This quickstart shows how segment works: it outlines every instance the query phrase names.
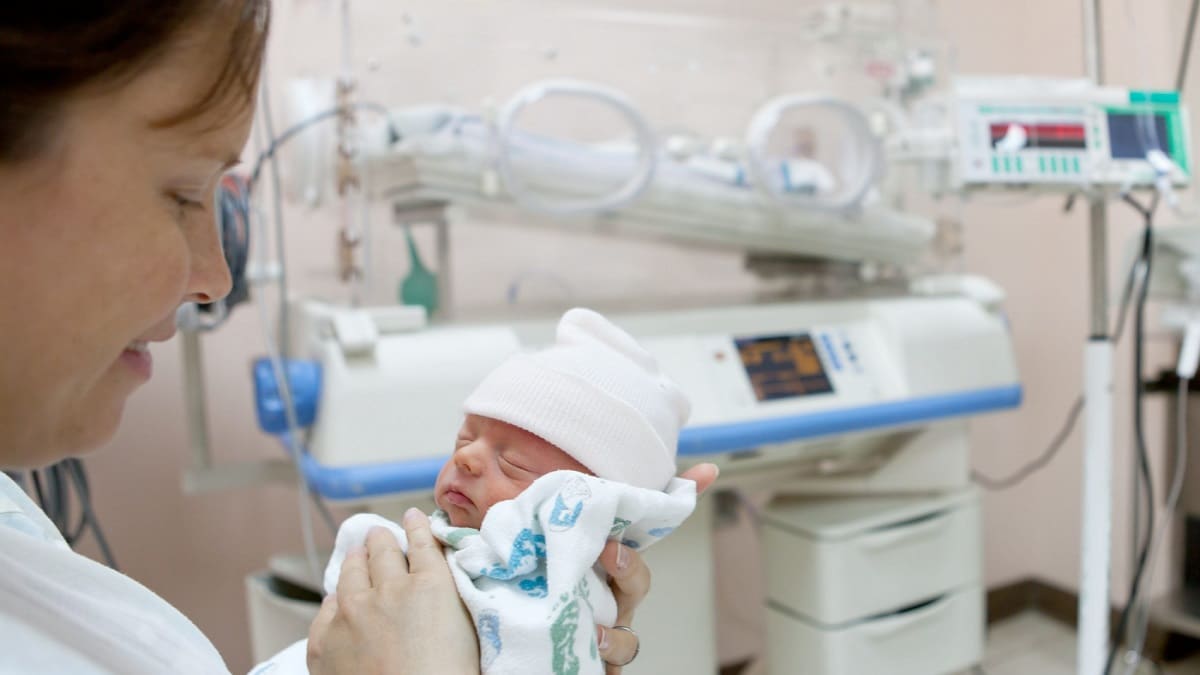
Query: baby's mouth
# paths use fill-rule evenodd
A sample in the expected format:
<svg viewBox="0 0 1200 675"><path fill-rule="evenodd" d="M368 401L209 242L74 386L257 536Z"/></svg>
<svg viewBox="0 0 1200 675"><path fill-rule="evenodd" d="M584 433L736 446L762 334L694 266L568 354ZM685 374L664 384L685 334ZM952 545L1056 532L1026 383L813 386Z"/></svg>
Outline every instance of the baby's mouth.
<svg viewBox="0 0 1200 675"><path fill-rule="evenodd" d="M455 489L452 488L445 491L442 497L450 504L461 507L473 507L474 505L473 501L463 493Z"/></svg>

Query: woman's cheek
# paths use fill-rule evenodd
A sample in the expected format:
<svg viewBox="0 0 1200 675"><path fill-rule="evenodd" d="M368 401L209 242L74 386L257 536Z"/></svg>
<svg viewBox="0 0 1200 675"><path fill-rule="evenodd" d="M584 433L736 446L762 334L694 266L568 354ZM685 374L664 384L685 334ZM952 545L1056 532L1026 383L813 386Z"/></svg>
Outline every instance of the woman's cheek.
<svg viewBox="0 0 1200 675"><path fill-rule="evenodd" d="M148 266L143 272L144 296L152 307L156 317L163 317L174 311L186 296L191 264L191 258L185 238L178 229L168 229L153 238L148 244L147 251L143 251L142 255Z"/></svg>

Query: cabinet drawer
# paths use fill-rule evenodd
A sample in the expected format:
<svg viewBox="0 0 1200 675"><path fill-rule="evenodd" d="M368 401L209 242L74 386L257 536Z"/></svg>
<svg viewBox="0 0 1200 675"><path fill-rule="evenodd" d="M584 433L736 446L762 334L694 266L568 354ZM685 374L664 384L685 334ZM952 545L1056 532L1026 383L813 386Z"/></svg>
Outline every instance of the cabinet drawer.
<svg viewBox="0 0 1200 675"><path fill-rule="evenodd" d="M978 494L971 491L948 497L913 499L790 500L773 503L764 514L763 538L768 598L789 610L826 626L835 626L884 613L981 582L982 569L981 527Z"/></svg>
<svg viewBox="0 0 1200 675"><path fill-rule="evenodd" d="M976 585L911 608L833 629L820 626L777 606L768 608L767 638L770 675L942 675L966 669L981 662L984 638L984 602L982 586Z"/></svg>

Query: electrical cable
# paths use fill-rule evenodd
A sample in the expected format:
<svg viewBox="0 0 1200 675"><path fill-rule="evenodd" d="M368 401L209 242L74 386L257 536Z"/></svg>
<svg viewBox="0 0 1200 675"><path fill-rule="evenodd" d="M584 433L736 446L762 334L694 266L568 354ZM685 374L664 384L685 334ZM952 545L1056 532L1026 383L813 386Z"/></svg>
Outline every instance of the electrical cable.
<svg viewBox="0 0 1200 675"><path fill-rule="evenodd" d="M1139 290L1135 309L1134 380L1134 398L1133 407L1135 443L1137 452L1139 477L1142 482L1146 505L1146 534L1138 553L1127 601L1122 611L1113 636L1105 669L1106 674L1112 674L1122 639L1128 629L1133 607L1133 600L1137 598L1143 583L1155 520L1155 506L1153 484L1145 438L1143 406L1144 388L1143 380L1145 329L1145 308L1153 265L1153 206L1148 209L1127 193L1121 199L1140 213L1145 221L1141 255L1144 261L1145 280Z"/></svg>
<svg viewBox="0 0 1200 675"><path fill-rule="evenodd" d="M276 153L288 142L300 133L317 124L336 117L350 110L367 110L376 112L388 119L390 142L395 143L400 137L391 123L389 110L381 104L369 102L359 102L348 105L329 109L311 116L293 125L276 137L272 135L271 141L265 150L260 153L256 160L250 175L250 191L252 192L257 184L266 161L274 160Z"/></svg>
<svg viewBox="0 0 1200 675"><path fill-rule="evenodd" d="M70 458L41 469L29 471L29 476L38 505L62 536L66 543L73 548L89 530L97 541L102 556L109 567L118 570L114 555L93 508L90 488L82 460ZM72 492L79 511L77 520L72 517Z"/></svg>
<svg viewBox="0 0 1200 675"><path fill-rule="evenodd" d="M270 169L274 208L273 217L274 223L276 255L280 262L286 260L285 236L282 207L281 182L278 166L273 154ZM288 283L286 266L281 263L277 280L279 291L279 327L277 337L279 342L282 359L291 357L289 330ZM261 79L260 93L263 125L268 138L271 143L268 150L275 145L275 134L269 87L269 73L264 73ZM253 191L255 175L252 174L247 190Z"/></svg>
<svg viewBox="0 0 1200 675"><path fill-rule="evenodd" d="M277 340L283 347L287 324L281 321L280 335L272 337L270 320L266 313L266 305L260 301L259 305L268 351L268 355L281 397L287 426L284 443L296 466L299 479L301 529L310 571L315 581L320 579L320 563L312 527L311 502L333 534L337 532L336 524L327 507L311 487L304 475L301 456L306 450L301 428L298 422L294 400L286 373L286 353L276 347ZM387 114L386 108L377 104L358 104L336 108L318 114L291 127L278 137L274 136L268 100L270 96L263 85L264 127L269 139L269 145L259 156L249 183L249 190L253 190L256 179L267 161L271 162L272 203L276 236L276 254L283 260L284 252L282 244L284 228L283 222L282 187L278 169L276 153L283 144L314 124L340 115L349 107L377 110ZM286 304L286 288L281 278L280 289L280 304ZM258 219L261 240L265 240L265 218Z"/></svg>
<svg viewBox="0 0 1200 675"><path fill-rule="evenodd" d="M1200 10L1200 0L1192 0L1187 21L1185 35L1175 80L1175 89L1178 93L1183 91L1185 85L1198 14Z"/></svg>
<svg viewBox="0 0 1200 675"><path fill-rule="evenodd" d="M257 237L262 243L259 250L260 266L266 269L266 229L262 225L266 218L260 211L255 211L251 205L249 187L245 187L245 198L241 203L241 214L247 223L257 223L259 227ZM328 507L316 493L310 490L306 490L311 500L331 534L336 535L337 525ZM255 127L255 138L257 150L270 145L269 138L264 140L261 135L267 130L260 126ZM264 315L260 315L264 329L265 340L269 343L273 343L271 335L267 330L270 324L269 318ZM281 202L275 200L276 208L282 209ZM273 363L273 375L279 376ZM261 151L257 153L260 157L266 154ZM290 409L294 415L294 406ZM298 472L301 467L297 466Z"/></svg>
<svg viewBox="0 0 1200 675"><path fill-rule="evenodd" d="M251 199L267 161L271 163L276 254L280 261L285 260L284 231L282 216L282 190L276 159L277 152L291 140L314 125L337 117L348 110L370 110L383 115L388 122L389 142L394 143L400 138L391 122L389 110L380 103L362 102L329 109L311 116L295 124L276 136L270 111L269 94L264 75L262 92L263 122L268 138L265 149L259 152L250 175L246 191L247 201ZM284 404L285 413L289 418L289 426L294 432L299 426L291 424L295 421L295 410L288 383L283 376L282 358L286 358L286 351L281 350L281 359L278 363L272 360L273 373L280 385L280 391ZM286 340L286 300L286 279L283 264L280 269L281 320L280 345ZM311 489L306 489L322 518L332 531L336 532L336 524L328 508ZM258 233L261 242L265 239L265 228ZM268 332L268 342L273 343ZM263 327L269 326L269 318ZM302 444L295 447L302 449Z"/></svg>
<svg viewBox="0 0 1200 675"><path fill-rule="evenodd" d="M1149 560L1155 559L1169 528L1171 519L1181 497L1184 477L1187 469L1187 400L1191 378L1180 378L1176 404L1176 439L1174 451L1174 460L1173 477L1164 508L1164 514L1153 533L1150 545ZM1126 675L1131 675L1143 660L1142 655L1149 624L1149 589L1155 571L1151 563L1147 569L1147 580L1138 596L1132 599L1134 616L1131 643L1125 653Z"/></svg>
<svg viewBox="0 0 1200 675"><path fill-rule="evenodd" d="M1044 452L1027 464L1003 478L990 477L976 470L971 471L971 480L985 489L993 491L1002 491L1017 485L1049 464L1057 455L1071 435L1086 404L1085 398L1081 393L1070 407L1064 424ZM1143 260L1139 257L1127 274L1117 315L1117 323L1113 333L1113 344L1119 344L1123 334L1133 293L1139 282L1144 283L1148 282L1148 276L1142 274Z"/></svg>
<svg viewBox="0 0 1200 675"><path fill-rule="evenodd" d="M66 462L66 468L75 484L82 511L81 528L83 523L91 529L103 556L110 568L118 569L112 552L103 531L92 507L90 489L82 460L69 458Z"/></svg>
<svg viewBox="0 0 1200 675"><path fill-rule="evenodd" d="M1183 448L1186 441L1186 409L1183 402L1186 396L1186 381L1181 382L1178 436L1176 446L1176 473L1167 504L1168 511L1157 529L1153 527L1154 515L1153 488L1142 425L1142 397L1144 393L1142 378L1142 362L1144 342L1144 307L1149 286L1152 267L1152 229L1153 217L1162 195L1155 190L1150 207L1144 207L1127 194L1121 197L1143 216L1145 224L1141 257L1131 268L1124 287L1113 342L1119 344L1125 325L1128 305L1137 277L1141 277L1138 299L1135 346L1135 425L1139 458L1139 478L1146 485L1147 511L1147 533L1138 554L1128 599L1121 615L1104 673L1111 673L1118 649L1120 635L1124 634L1129 624L1131 610L1139 599L1141 607L1133 612L1137 614L1131 648L1126 654L1131 669L1141 662L1140 655L1148 625L1148 614L1142 580L1146 572L1148 558L1152 558L1158 543L1167 528L1168 518L1178 500L1186 458ZM1081 396L1073 406L1063 429L1044 455L1006 479L992 479L972 471L972 480L990 489L1002 489L1016 484L1047 464L1056 453L1074 425L1084 402ZM1175 81L1175 91L1182 93L1185 83L1200 5L1200 0L1192 0ZM1135 488L1133 523L1135 545L1140 538L1139 496ZM1139 138L1145 140L1139 127ZM1150 130L1157 137L1157 128ZM1160 666L1150 662L1160 672ZM1137 660L1131 663L1129 655Z"/></svg>
<svg viewBox="0 0 1200 675"><path fill-rule="evenodd" d="M1148 547L1150 532L1149 525L1147 525L1147 533L1144 540L1142 533L1142 480L1149 480L1140 470L1135 477L1131 499L1131 538L1134 550L1133 567L1136 569L1140 553ZM1160 202L1160 194L1156 191L1152 196L1152 200L1147 210L1128 195L1123 195L1122 199L1141 214L1145 218L1153 218ZM1149 284L1149 276L1148 271L1144 269L1146 264L1144 250L1139 253L1138 263L1143 269L1143 283ZM1121 639L1119 635L1114 641L1114 644ZM1133 588L1133 580L1131 576L1130 587ZM1154 504L1150 503L1147 508L1152 508ZM1146 244L1143 240L1143 250ZM1127 605L1132 600L1128 598Z"/></svg>
<svg viewBox="0 0 1200 675"><path fill-rule="evenodd" d="M274 334L264 298L259 297L257 303L269 360L282 401L287 427L284 445L296 469L298 484L298 506L303 544L311 578L314 582L320 579L320 558L316 546L309 504L310 486L305 476L301 457L302 447L299 437L299 426L295 419L295 411L284 360L288 355L277 346L277 339L281 345L287 330L286 318L281 314L278 336ZM249 182L249 190L252 191L264 157L274 158L273 149L278 147L278 142L274 135L268 101L269 93L266 88L267 78L264 74L260 96L263 108L262 120L269 144L264 152L260 153L258 162ZM281 183L276 162L271 161L273 215L275 224L275 238L276 254L280 261L284 260ZM286 306L287 298L285 273L281 264L278 282L281 306ZM264 215L254 219L260 229L258 240L265 243L260 255L265 256L266 228Z"/></svg>
<svg viewBox="0 0 1200 675"><path fill-rule="evenodd" d="M1135 607L1134 592L1141 584L1141 577L1147 565L1153 529L1153 513L1154 505L1152 491L1142 495L1145 485L1152 485L1153 479L1148 471L1148 460L1144 465L1144 455L1139 454L1138 472L1134 480L1132 502L1132 537L1134 549L1133 572L1129 580L1129 595L1123 609L1120 626L1112 639L1112 656L1123 638L1128 638L1129 643L1134 643L1133 635L1125 633L1129 625L1127 614L1130 608ZM1162 196L1156 190L1151 199L1150 207L1144 207L1130 195L1122 195L1121 199L1140 214L1147 223L1152 222ZM1146 241L1147 233L1142 240L1142 249L1139 256L1139 263L1144 270L1144 282L1147 287L1150 282L1150 270L1147 259L1148 246L1152 245ZM1134 390L1135 420L1140 412L1139 396L1142 392L1141 383L1141 369L1135 364ZM1142 534L1142 501L1146 499L1145 534ZM1144 442L1144 437L1138 435L1138 440ZM1139 352L1142 347L1135 347ZM1138 448L1144 449L1144 444Z"/></svg>
<svg viewBox="0 0 1200 675"><path fill-rule="evenodd" d="M1040 456L1004 478L993 478L974 470L970 473L972 480L987 490L998 491L1010 488L1022 482L1031 475L1035 473L1052 461L1071 434L1085 406L1085 396L1079 395L1071 407L1066 420L1063 426L1047 448Z"/></svg>

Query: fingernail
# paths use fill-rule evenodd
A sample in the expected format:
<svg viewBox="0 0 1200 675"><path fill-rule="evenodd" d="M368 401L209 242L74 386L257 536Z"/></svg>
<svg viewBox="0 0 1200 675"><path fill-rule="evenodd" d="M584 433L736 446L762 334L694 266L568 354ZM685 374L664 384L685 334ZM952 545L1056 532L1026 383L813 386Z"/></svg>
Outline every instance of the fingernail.
<svg viewBox="0 0 1200 675"><path fill-rule="evenodd" d="M618 544L618 551L616 557L616 566L618 570L623 570L627 567L629 560L628 550L626 546L622 544Z"/></svg>
<svg viewBox="0 0 1200 675"><path fill-rule="evenodd" d="M402 519L403 523L410 526L415 524L422 514L422 513L417 507L410 507L405 513Z"/></svg>
<svg viewBox="0 0 1200 675"><path fill-rule="evenodd" d="M606 651L609 647L608 632L606 628L602 626L598 626L599 635L598 648L601 651Z"/></svg>

